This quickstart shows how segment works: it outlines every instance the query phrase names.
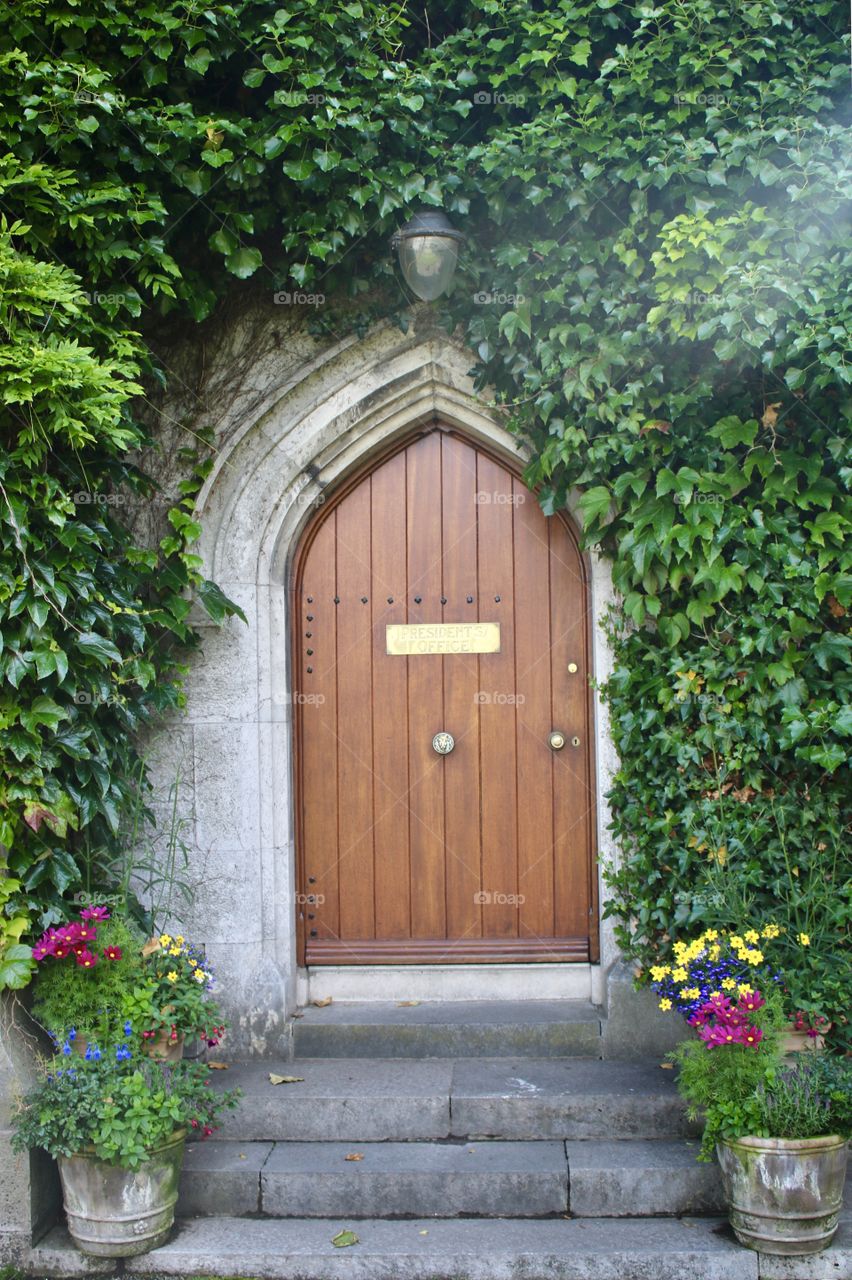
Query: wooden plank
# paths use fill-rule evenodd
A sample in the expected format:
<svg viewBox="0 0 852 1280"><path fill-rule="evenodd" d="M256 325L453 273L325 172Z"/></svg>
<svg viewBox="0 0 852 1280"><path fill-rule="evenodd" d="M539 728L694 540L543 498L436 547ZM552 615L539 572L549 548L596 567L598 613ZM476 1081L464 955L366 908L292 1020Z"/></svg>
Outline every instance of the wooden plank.
<svg viewBox="0 0 852 1280"><path fill-rule="evenodd" d="M391 940L349 940L342 942L332 940L315 944L311 961L315 965L344 965L348 964L379 965L470 963L482 964L580 962L588 959L588 939L584 936L577 938L470 938L454 940L437 939Z"/></svg>
<svg viewBox="0 0 852 1280"><path fill-rule="evenodd" d="M517 795L516 742L514 708L502 699L516 696L514 625L513 486L511 473L483 454L478 457L478 568L481 619L501 622L501 653L480 656L480 690L488 700L480 703L480 740L482 863L482 934L488 938L511 938L518 934Z"/></svg>
<svg viewBox="0 0 852 1280"><path fill-rule="evenodd" d="M432 655L392 659L408 666L409 779L409 832L411 891L411 937L440 939L446 937L443 760L432 750L432 736L445 728L441 677L443 657ZM438 432L422 437L407 449L407 501L408 623L442 621L441 590L441 441Z"/></svg>
<svg viewBox="0 0 852 1280"><path fill-rule="evenodd" d="M443 761L445 798L447 934L450 939L477 937L481 934L481 909L476 899L481 877L479 782L479 656L458 654L443 657L444 725L455 738L455 749ZM473 448L447 433L442 442L443 565L444 622L477 621L477 455Z"/></svg>
<svg viewBox="0 0 852 1280"><path fill-rule="evenodd" d="M371 596L373 663L373 776L375 871L375 932L379 939L407 939L410 931L410 872L409 839L407 661L385 653L385 625L406 620L406 456L399 452L372 474L372 583Z"/></svg>
<svg viewBox="0 0 852 1280"><path fill-rule="evenodd" d="M310 955L310 929L316 929L319 941L339 938L337 735L337 690L336 611L335 520L333 515L322 523L307 553L301 576L301 588L293 609L293 627L296 632L298 660L296 682L297 762L301 807L301 895L319 894L320 906L300 905L297 911ZM309 913L314 914L315 920L306 919Z"/></svg>
<svg viewBox="0 0 852 1280"><path fill-rule="evenodd" d="M356 486L337 507L337 612L338 792L339 816L338 837L340 868L340 935L342 939L374 937L374 925L372 685L372 638L370 596L372 588L370 479Z"/></svg>
<svg viewBox="0 0 852 1280"><path fill-rule="evenodd" d="M516 477L513 486L515 501L514 535L515 599L514 614L518 694L517 719L518 783L518 888L522 899L519 922L520 934L546 939L555 935L554 908L554 854L552 797L553 762L548 740L551 730L560 727L551 722L551 697L549 567L550 554L547 521L536 499Z"/></svg>
<svg viewBox="0 0 852 1280"><path fill-rule="evenodd" d="M550 520L550 554L552 647L551 651L554 721L566 733L566 746L554 755L554 832L556 905L555 920L557 933L574 936L591 933L590 850L592 799L589 784L590 725L588 715L588 660L586 648L588 599L579 553L563 522L554 516ZM573 737L580 737L580 747L572 746ZM569 672L569 663L576 663L576 673Z"/></svg>

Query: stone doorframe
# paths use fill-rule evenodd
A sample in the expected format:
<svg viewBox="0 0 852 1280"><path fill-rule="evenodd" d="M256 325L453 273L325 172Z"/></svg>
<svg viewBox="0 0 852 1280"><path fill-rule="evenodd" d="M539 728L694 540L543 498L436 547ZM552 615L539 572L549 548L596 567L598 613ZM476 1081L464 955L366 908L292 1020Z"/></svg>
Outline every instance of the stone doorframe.
<svg viewBox="0 0 852 1280"><path fill-rule="evenodd" d="M221 630L203 625L203 651L189 675L187 713L162 736L155 750L162 787L179 766L184 779L191 777L191 845L198 857L196 899L190 923L215 965L232 1027L229 1047L234 1054L284 1050L285 1021L297 998L289 651L288 582L300 533L325 492L391 440L436 417L517 461L519 441L502 427L500 414L470 380L471 354L434 331L406 336L388 325L362 340L347 340L277 377L266 367L266 399L250 420L239 420L235 409L213 470L198 499L205 570L247 613L249 627L234 619ZM595 698L598 849L601 862L615 858L605 797L617 761L610 743L606 708ZM601 622L613 595L608 563L589 555L595 679L606 679L612 660ZM600 978L618 957L610 930L604 925L593 993L604 991Z"/></svg>

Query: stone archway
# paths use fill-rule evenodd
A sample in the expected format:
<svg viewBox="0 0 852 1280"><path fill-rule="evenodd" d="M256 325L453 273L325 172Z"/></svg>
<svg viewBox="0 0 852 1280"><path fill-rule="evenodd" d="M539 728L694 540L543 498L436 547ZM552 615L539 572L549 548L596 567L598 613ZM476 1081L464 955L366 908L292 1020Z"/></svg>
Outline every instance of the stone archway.
<svg viewBox="0 0 852 1280"><path fill-rule="evenodd" d="M407 335L383 326L362 342L352 341L326 351L300 369L285 386L273 385L251 421L236 422L199 499L206 572L245 609L250 627L233 620L221 631L205 627L202 657L190 675L186 718L170 733L165 756L179 751L191 772L193 843L199 871L192 922L219 972L224 1000L233 1025L232 1052L259 1053L281 1049L287 1012L296 1004L294 829L287 585L299 536L319 500L347 474L415 425L437 418L508 458L518 459L517 440L503 428L499 414L472 388L470 354L444 337ZM596 679L606 679L611 661L600 622L613 593L605 562L589 557L594 624L592 661ZM614 764L603 707L596 701L598 852L602 859L614 857L606 834L607 812L604 798ZM617 957L609 931L603 928L601 963L590 974L590 996L602 1000L601 974Z"/></svg>

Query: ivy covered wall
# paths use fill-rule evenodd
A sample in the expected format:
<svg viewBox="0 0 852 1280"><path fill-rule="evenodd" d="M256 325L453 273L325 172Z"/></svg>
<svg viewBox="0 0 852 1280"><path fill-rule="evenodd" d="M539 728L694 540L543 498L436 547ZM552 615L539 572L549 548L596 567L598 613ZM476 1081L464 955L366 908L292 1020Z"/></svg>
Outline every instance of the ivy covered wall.
<svg viewBox="0 0 852 1280"><path fill-rule="evenodd" d="M138 788L134 735L145 722L178 702L193 593L220 619L231 610L194 557L193 495L209 461L208 422L189 417L170 534L152 548L132 536L123 499L149 485L137 464L140 445L157 446L156 386L170 378L171 335L189 323L217 327L244 292L272 307L301 294L304 323L328 341L390 315L406 326L408 304L386 245L392 231L419 205L442 207L468 239L444 323L467 338L481 387L493 386L536 456L528 476L551 511L579 488L587 538L609 554L624 608L612 621L618 666L607 690L621 765L611 800L624 855L614 902L623 946L643 964L696 926L776 920L784 926L798 1006L831 1015L841 1037L851 975L841 942L851 916L845 799L850 728L848 502L850 204L845 7L834 0L669 0L633 6L613 0L500 0L420 6L254 0L203 6L190 0L18 0L0 36L0 254L3 412L0 469L0 755L0 839L8 849L0 982L27 980L27 942L86 880L104 879Z"/></svg>

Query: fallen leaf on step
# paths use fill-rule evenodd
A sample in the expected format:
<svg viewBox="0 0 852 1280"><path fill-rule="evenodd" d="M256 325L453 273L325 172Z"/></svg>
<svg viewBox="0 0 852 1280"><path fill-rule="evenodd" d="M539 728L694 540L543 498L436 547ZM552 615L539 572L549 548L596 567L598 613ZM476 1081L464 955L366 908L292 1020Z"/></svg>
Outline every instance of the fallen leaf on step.
<svg viewBox="0 0 852 1280"><path fill-rule="evenodd" d="M674 1064L670 1063L661 1063L659 1065L661 1069L668 1070L674 1070Z"/></svg>
<svg viewBox="0 0 852 1280"><path fill-rule="evenodd" d="M246 1155L242 1153L239 1154L239 1159L242 1160L248 1159Z"/></svg>
<svg viewBox="0 0 852 1280"><path fill-rule="evenodd" d="M350 1230L342 1230L332 1238L331 1242L335 1247L340 1248L347 1247L359 1243L359 1239L355 1233Z"/></svg>
<svg viewBox="0 0 852 1280"><path fill-rule="evenodd" d="M323 999L314 1000L313 1003L314 1007L323 1008L331 1005L333 1001L333 997L330 996Z"/></svg>
<svg viewBox="0 0 852 1280"><path fill-rule="evenodd" d="M419 1232L419 1234L423 1235L427 1235L429 1231L424 1229Z"/></svg>
<svg viewBox="0 0 852 1280"><path fill-rule="evenodd" d="M409 1000L405 1001L397 1002L397 1007L414 1007L419 1005L420 1001L416 1000Z"/></svg>
<svg viewBox="0 0 852 1280"><path fill-rule="evenodd" d="M290 1084L304 1081L304 1078L300 1077L281 1075L273 1073L269 1073L269 1082L273 1085Z"/></svg>
<svg viewBox="0 0 852 1280"><path fill-rule="evenodd" d="M350 1162L356 1162L364 1160L364 1155L361 1153L348 1153L344 1158L345 1161Z"/></svg>
<svg viewBox="0 0 852 1280"><path fill-rule="evenodd" d="M229 1070L229 1065L225 1063L217 1061L209 1061L206 1065L208 1069L215 1070Z"/></svg>

